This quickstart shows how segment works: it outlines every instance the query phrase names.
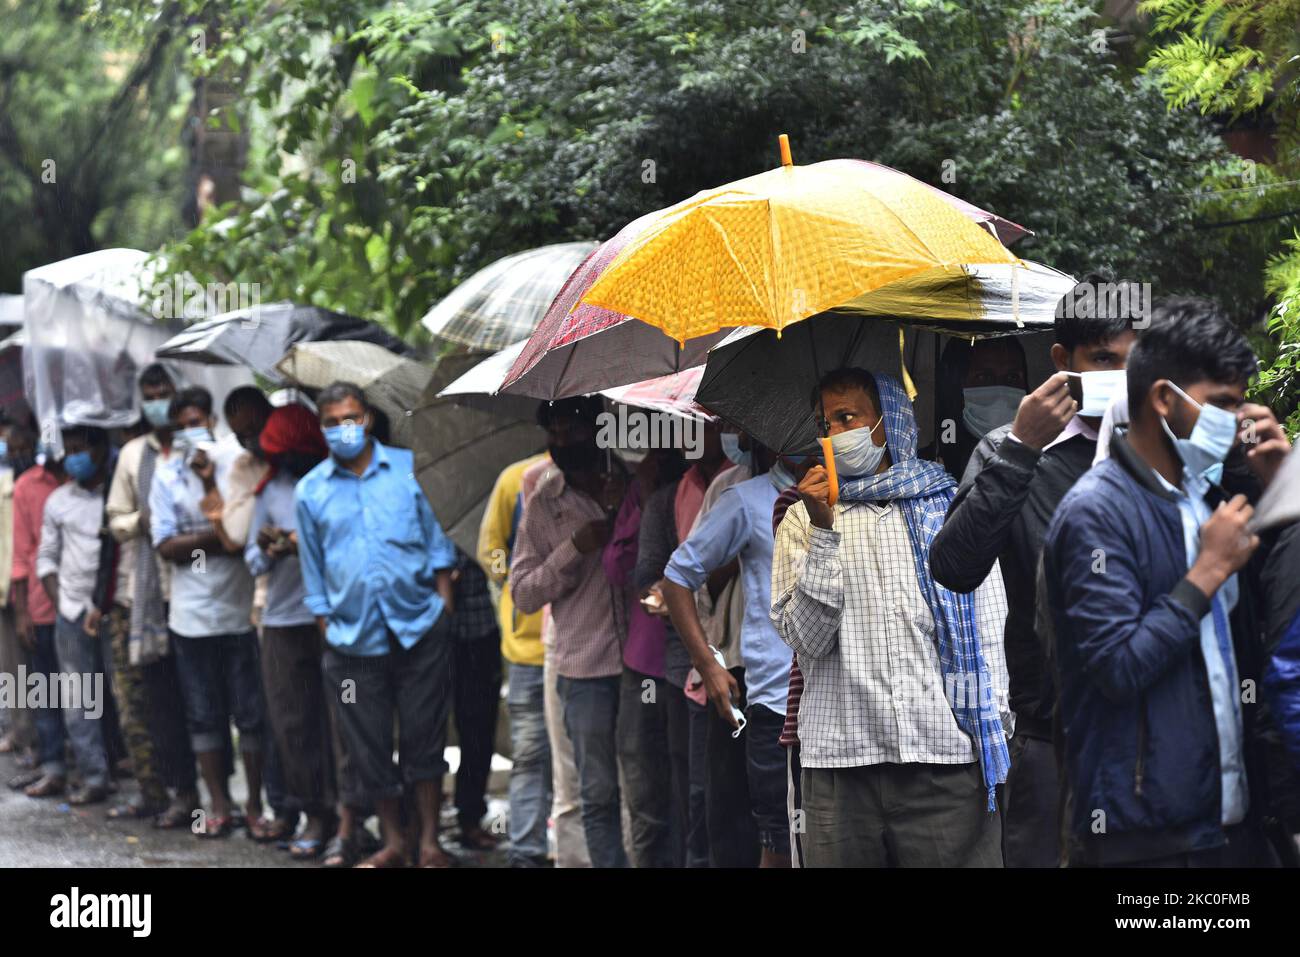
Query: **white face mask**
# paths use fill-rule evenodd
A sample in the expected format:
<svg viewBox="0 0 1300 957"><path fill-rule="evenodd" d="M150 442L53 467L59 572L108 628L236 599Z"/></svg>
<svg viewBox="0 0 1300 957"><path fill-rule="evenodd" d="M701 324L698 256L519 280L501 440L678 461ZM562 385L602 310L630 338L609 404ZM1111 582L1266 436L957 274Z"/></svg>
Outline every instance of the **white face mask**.
<svg viewBox="0 0 1300 957"><path fill-rule="evenodd" d="M963 391L964 403L963 422L974 435L981 438L989 432L1013 421L1020 404L1026 394L1024 390L1007 386L966 387Z"/></svg>
<svg viewBox="0 0 1300 957"><path fill-rule="evenodd" d="M1067 375L1078 377L1081 381L1082 401L1077 414L1092 417L1101 417L1115 397L1126 394L1126 370L1097 370L1080 373L1068 372Z"/></svg>
<svg viewBox="0 0 1300 957"><path fill-rule="evenodd" d="M872 437L877 428L883 423L883 416L872 429L858 428L839 433L831 438L831 445L835 460L837 474L848 477L860 477L874 474L879 466L885 451L885 445L876 446Z"/></svg>

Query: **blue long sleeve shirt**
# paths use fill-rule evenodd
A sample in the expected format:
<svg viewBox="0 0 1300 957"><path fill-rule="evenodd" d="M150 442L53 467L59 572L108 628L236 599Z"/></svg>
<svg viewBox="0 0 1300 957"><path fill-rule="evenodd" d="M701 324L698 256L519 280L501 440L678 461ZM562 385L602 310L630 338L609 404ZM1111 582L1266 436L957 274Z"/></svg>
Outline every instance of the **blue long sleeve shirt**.
<svg viewBox="0 0 1300 957"><path fill-rule="evenodd" d="M327 620L327 642L339 652L359 656L386 655L388 631L405 649L414 646L432 627L445 608L436 588L436 572L456 566L455 548L444 533L413 473L413 453L373 441L372 459L360 477L338 465L332 455L306 475L296 486L295 495L300 560L307 608Z"/></svg>

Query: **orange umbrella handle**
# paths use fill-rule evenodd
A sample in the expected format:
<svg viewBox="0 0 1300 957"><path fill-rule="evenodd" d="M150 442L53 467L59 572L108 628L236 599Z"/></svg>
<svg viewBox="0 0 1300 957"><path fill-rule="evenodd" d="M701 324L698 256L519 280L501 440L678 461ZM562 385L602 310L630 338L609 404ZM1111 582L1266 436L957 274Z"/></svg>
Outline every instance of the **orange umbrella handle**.
<svg viewBox="0 0 1300 957"><path fill-rule="evenodd" d="M828 476L829 489L828 498L828 504L833 507L838 499L838 482L831 437L820 437L818 441L822 448L824 461Z"/></svg>
<svg viewBox="0 0 1300 957"><path fill-rule="evenodd" d="M789 167L793 165L789 139L787 134L780 134L778 138L782 166Z"/></svg>

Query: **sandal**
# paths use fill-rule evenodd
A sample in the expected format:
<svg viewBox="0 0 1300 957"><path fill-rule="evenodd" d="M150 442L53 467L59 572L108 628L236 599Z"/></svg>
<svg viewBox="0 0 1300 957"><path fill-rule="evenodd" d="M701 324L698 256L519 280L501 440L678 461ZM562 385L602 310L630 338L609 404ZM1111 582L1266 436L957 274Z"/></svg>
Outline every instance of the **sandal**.
<svg viewBox="0 0 1300 957"><path fill-rule="evenodd" d="M36 798L56 797L62 795L66 789L66 779L60 776L46 775L24 789L25 796Z"/></svg>
<svg viewBox="0 0 1300 957"><path fill-rule="evenodd" d="M290 843L288 849L291 859L303 861L314 860L320 856L324 847L324 841L318 838L299 838Z"/></svg>
<svg viewBox="0 0 1300 957"><path fill-rule="evenodd" d="M107 788L100 786L85 786L70 794L67 803L72 806L83 806L104 802L107 798L109 793Z"/></svg>
<svg viewBox="0 0 1300 957"><path fill-rule="evenodd" d="M9 788L16 791L22 790L35 783L41 780L44 776L42 772L38 770L23 770L13 777L9 779L7 783Z"/></svg>
<svg viewBox="0 0 1300 957"><path fill-rule="evenodd" d="M259 843L268 843L277 842L291 836L293 832L293 825L284 818L276 818L269 820L260 817L255 819L248 819L247 826L250 838Z"/></svg>
<svg viewBox="0 0 1300 957"><path fill-rule="evenodd" d="M228 837L236 828L233 815L222 817L208 816L205 828L195 833L201 839L218 839Z"/></svg>
<svg viewBox="0 0 1300 957"><path fill-rule="evenodd" d="M398 869L408 867L408 862L404 856L388 848L384 847L356 865L356 869Z"/></svg>
<svg viewBox="0 0 1300 957"><path fill-rule="evenodd" d="M129 801L109 807L104 816L110 820L140 820L158 817L165 809L164 805L149 804L142 802Z"/></svg>
<svg viewBox="0 0 1300 957"><path fill-rule="evenodd" d="M180 829L189 826L192 820L193 809L177 804L171 804L155 817L152 823L153 828L164 830Z"/></svg>

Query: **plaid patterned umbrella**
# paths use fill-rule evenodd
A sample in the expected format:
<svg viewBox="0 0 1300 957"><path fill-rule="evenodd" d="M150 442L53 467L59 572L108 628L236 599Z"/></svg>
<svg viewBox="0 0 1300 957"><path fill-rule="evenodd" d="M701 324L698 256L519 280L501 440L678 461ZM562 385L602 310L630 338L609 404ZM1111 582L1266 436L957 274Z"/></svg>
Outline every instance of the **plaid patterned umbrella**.
<svg viewBox="0 0 1300 957"><path fill-rule="evenodd" d="M463 282L424 316L422 322L432 335L467 347L472 350L494 352L528 337L535 328L563 283L596 244L586 241L548 245L507 256L478 271Z"/></svg>

